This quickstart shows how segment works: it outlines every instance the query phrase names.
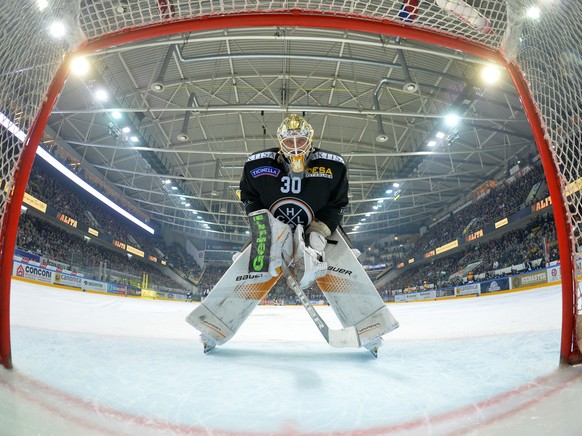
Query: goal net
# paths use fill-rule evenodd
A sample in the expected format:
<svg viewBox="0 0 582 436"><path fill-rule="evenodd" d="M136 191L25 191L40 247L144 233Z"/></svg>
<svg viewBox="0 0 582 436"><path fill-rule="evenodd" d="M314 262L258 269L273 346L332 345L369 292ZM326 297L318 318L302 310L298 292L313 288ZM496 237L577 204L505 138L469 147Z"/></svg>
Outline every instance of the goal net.
<svg viewBox="0 0 582 436"><path fill-rule="evenodd" d="M0 7L1 42L0 47L0 140L1 146L0 187L0 362L7 368L11 367L9 306L13 255L22 200L36 151L50 112L67 75L67 62L74 54L87 53L126 43L183 32L236 27L293 26L342 29L403 37L431 43L484 57L507 68L521 97L536 140L548 182L557 227L563 288L563 320L561 358L562 363L576 363L581 358L576 338L582 338L582 321L577 334L576 321L582 309L576 278L582 271L582 248L580 244L582 209L580 189L582 185L579 146L582 142L582 61L579 48L582 35L582 3L578 0L421 0L328 0L323 2L272 0L189 1L185 0L2 0ZM66 28L66 38L49 37L49 31L58 31L57 22Z"/></svg>

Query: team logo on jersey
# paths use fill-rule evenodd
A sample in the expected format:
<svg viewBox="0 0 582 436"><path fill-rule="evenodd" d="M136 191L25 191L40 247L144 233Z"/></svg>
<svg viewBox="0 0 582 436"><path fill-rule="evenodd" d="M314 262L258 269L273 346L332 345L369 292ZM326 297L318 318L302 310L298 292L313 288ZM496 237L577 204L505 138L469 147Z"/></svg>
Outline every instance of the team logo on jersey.
<svg viewBox="0 0 582 436"><path fill-rule="evenodd" d="M261 176L269 176L276 177L280 174L280 170L276 168L268 166L263 166L252 170L251 175L255 178Z"/></svg>
<svg viewBox="0 0 582 436"><path fill-rule="evenodd" d="M316 167L310 167L306 168L305 177L322 177L332 179L333 177L333 173L330 168L318 166L314 166Z"/></svg>
<svg viewBox="0 0 582 436"><path fill-rule="evenodd" d="M279 200L271 205L269 209L273 216L292 227L293 230L299 225L306 227L312 222L314 214L310 206L303 201L296 198L287 197Z"/></svg>

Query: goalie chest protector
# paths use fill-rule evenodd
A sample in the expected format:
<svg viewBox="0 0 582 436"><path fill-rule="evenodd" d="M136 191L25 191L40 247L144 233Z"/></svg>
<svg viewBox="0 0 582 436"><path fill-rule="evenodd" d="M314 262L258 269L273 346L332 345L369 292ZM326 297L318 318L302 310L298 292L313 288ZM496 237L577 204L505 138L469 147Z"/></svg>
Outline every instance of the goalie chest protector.
<svg viewBox="0 0 582 436"><path fill-rule="evenodd" d="M246 161L240 185L241 191L241 199L245 206L247 214L260 209L266 208L277 218L290 225L293 229L300 224L307 227L315 217L327 223L329 227L335 228L341 220L342 210L348 203L347 193L348 189L347 170L343 159L340 155L322 150L313 151L307 161L303 178L292 178L287 175L285 165L276 147L253 154Z"/></svg>

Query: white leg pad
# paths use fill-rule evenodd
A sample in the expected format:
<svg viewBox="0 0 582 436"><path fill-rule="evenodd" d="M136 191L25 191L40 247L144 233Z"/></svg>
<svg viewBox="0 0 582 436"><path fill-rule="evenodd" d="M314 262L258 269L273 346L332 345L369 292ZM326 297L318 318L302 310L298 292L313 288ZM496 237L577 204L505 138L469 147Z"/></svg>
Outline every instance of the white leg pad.
<svg viewBox="0 0 582 436"><path fill-rule="evenodd" d="M190 313L186 319L186 321L198 330L204 335L214 340L219 345L223 344L229 340L234 335L235 331L232 330L218 318L203 304L202 304Z"/></svg>
<svg viewBox="0 0 582 436"><path fill-rule="evenodd" d="M383 335L392 331L399 327L399 323L393 316L387 307L385 306L355 325L357 331L360 339L360 343L364 345L382 336Z"/></svg>
<svg viewBox="0 0 582 436"><path fill-rule="evenodd" d="M356 326L360 339L360 343L364 345L385 334L397 328L399 324L394 318L385 304L371 280L357 259L356 254L351 250L346 237L338 228L330 237L325 251L328 268L327 275L316 280L318 286L327 299L343 327Z"/></svg>
<svg viewBox="0 0 582 436"><path fill-rule="evenodd" d="M196 307L185 320L204 335L221 345L228 341L237 331L243 323L276 282L279 277L272 277L267 273L249 273L248 270L251 248L249 245L236 259L200 305Z"/></svg>

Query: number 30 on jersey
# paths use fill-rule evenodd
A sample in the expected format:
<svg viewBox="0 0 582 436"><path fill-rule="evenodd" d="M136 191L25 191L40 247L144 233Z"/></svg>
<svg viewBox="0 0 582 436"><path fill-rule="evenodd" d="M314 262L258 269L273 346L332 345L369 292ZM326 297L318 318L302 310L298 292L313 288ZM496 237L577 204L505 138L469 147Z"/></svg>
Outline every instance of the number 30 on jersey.
<svg viewBox="0 0 582 436"><path fill-rule="evenodd" d="M290 192L294 194L297 194L301 192L301 183L302 179L295 177L291 178L288 176L284 176L280 179L282 183L281 192L286 194Z"/></svg>

